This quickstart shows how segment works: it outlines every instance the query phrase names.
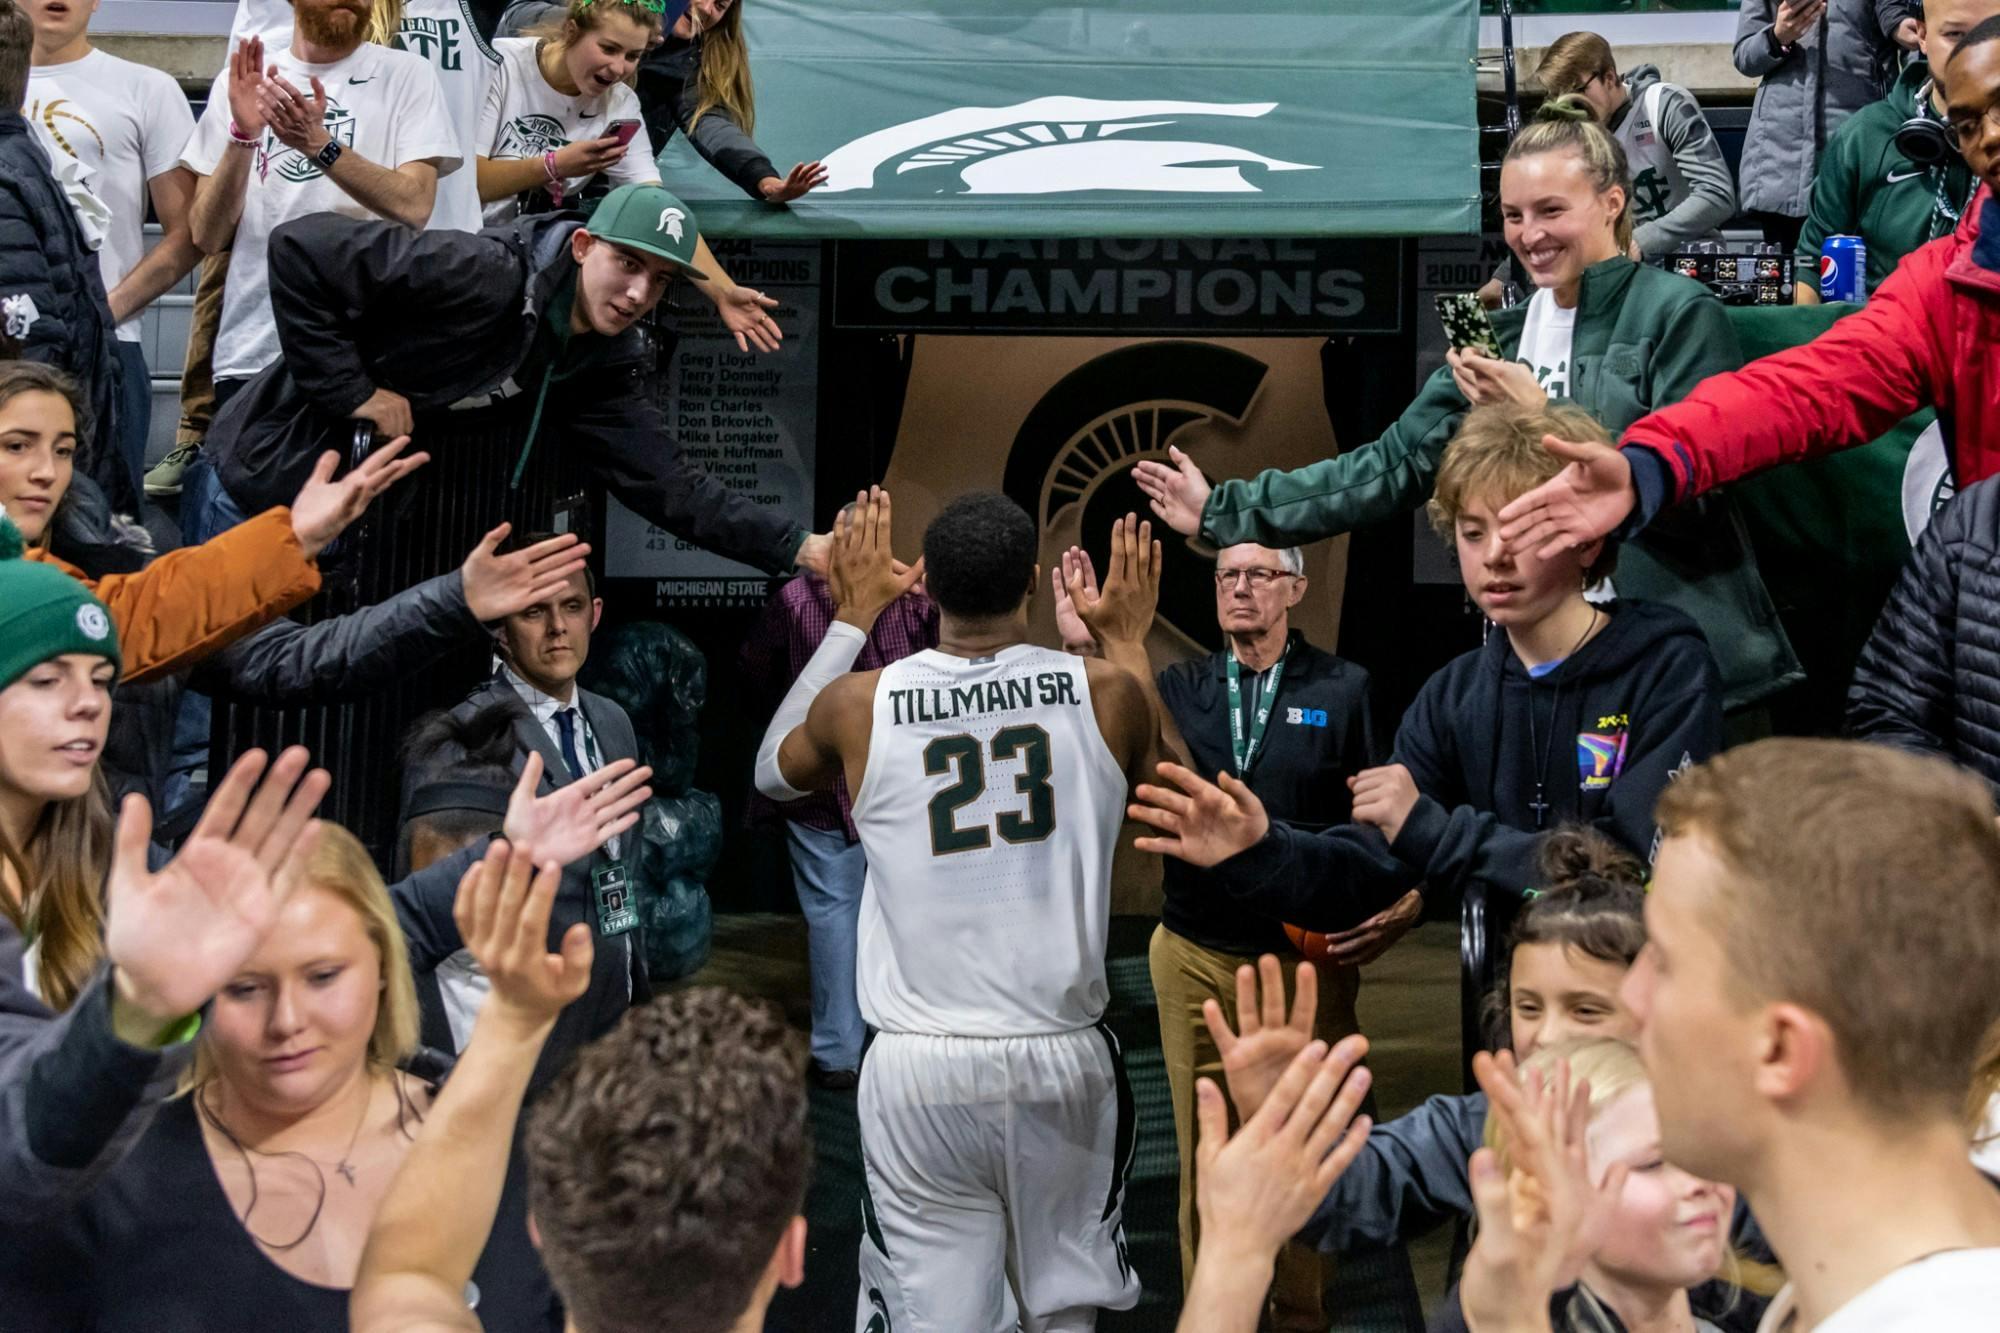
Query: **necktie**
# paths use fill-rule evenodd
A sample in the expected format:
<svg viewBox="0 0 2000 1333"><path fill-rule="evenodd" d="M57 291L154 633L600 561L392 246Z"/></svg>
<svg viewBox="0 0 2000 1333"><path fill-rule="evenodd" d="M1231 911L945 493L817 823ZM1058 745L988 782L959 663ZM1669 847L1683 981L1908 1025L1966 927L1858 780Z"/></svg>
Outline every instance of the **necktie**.
<svg viewBox="0 0 2000 1333"><path fill-rule="evenodd" d="M576 711L572 706L558 711L555 716L560 735L560 748L573 780L582 778L585 772L576 747Z"/></svg>

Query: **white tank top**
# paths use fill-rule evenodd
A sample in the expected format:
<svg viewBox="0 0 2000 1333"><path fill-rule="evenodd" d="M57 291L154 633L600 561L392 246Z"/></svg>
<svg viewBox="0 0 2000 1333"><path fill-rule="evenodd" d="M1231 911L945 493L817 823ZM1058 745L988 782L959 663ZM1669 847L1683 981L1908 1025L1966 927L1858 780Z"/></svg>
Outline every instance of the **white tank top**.
<svg viewBox="0 0 2000 1333"><path fill-rule="evenodd" d="M1128 783L1097 727L1083 661L1061 652L1017 644L977 661L928 650L884 667L877 685L866 771L851 808L868 864L858 926L857 989L861 1013L875 1029L899 1033L1001 1037L1074 1030L1097 1022L1108 1000L1104 961L1111 894L1111 870Z"/></svg>

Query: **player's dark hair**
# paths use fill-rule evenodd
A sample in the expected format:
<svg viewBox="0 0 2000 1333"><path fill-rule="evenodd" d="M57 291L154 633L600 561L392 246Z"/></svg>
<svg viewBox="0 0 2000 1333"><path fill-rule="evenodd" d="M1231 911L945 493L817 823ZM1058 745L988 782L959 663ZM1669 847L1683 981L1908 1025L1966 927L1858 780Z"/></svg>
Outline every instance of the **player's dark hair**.
<svg viewBox="0 0 2000 1333"><path fill-rule="evenodd" d="M813 1160L802 1043L779 1012L715 987L694 987L633 1007L610 1033L582 1052L531 1108L523 1141L531 1212L542 1241L542 1259L577 1328L594 1333L646 1333L669 1325L680 1333L721 1333L743 1315L786 1230L803 1207Z"/></svg>
<svg viewBox="0 0 2000 1333"><path fill-rule="evenodd" d="M515 783L516 725L522 719L532 720L517 698L509 697L460 718L447 709L427 714L410 727L400 749L406 781L403 804L408 816L399 836L395 867L400 876L411 871L415 838L421 833L448 845L460 846L501 831L508 796Z"/></svg>
<svg viewBox="0 0 2000 1333"><path fill-rule="evenodd" d="M932 521L922 537L927 592L943 613L968 620L1011 615L1029 592L1035 570L1039 538L1032 518L1013 499L994 491L972 491L954 498Z"/></svg>

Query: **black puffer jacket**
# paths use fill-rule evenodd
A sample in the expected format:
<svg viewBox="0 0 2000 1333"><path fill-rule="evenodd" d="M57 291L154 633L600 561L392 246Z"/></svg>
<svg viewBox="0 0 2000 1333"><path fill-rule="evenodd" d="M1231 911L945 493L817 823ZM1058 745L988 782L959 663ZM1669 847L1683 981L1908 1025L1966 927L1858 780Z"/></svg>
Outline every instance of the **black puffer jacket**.
<svg viewBox="0 0 2000 1333"><path fill-rule="evenodd" d="M1971 768L2000 789L2000 487L2000 476L1967 487L1936 515L1918 541L1859 660L1848 698L1847 730L1857 738L1943 756Z"/></svg>
<svg viewBox="0 0 2000 1333"><path fill-rule="evenodd" d="M20 112L0 109L0 310L0 332L21 345L21 359L57 366L79 380L89 405L92 420L83 424L79 469L101 485L115 510L135 513L137 500L117 446L120 363L97 255L89 248L70 205L52 175L49 160ZM33 304L32 318L25 304L9 304L22 299Z"/></svg>

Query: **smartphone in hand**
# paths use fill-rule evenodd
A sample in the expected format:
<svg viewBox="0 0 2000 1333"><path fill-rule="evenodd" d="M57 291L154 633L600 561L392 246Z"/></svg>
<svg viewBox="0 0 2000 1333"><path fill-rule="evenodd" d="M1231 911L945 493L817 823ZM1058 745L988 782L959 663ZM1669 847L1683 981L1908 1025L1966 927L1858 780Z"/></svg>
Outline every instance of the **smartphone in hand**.
<svg viewBox="0 0 2000 1333"><path fill-rule="evenodd" d="M628 146L640 127L641 121L637 119L621 119L610 122L606 130L606 136L615 138L621 146Z"/></svg>
<svg viewBox="0 0 2000 1333"><path fill-rule="evenodd" d="M1451 346L1458 350L1474 350L1493 359L1501 359L1502 354L1487 311L1474 293L1449 293L1436 296L1436 307Z"/></svg>

